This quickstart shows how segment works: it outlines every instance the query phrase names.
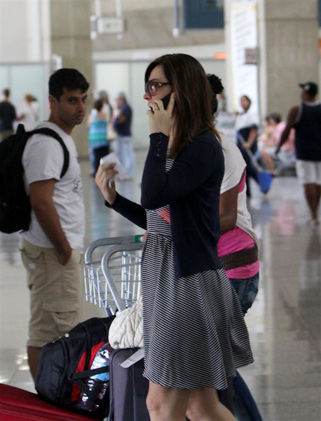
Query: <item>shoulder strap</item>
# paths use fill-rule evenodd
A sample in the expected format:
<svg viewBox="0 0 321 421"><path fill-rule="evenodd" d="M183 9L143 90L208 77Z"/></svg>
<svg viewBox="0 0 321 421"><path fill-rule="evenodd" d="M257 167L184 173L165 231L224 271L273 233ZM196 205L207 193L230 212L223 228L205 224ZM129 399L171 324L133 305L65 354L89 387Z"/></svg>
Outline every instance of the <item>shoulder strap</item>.
<svg viewBox="0 0 321 421"><path fill-rule="evenodd" d="M60 176L61 179L64 176L68 169L69 165L69 152L63 140L59 134L53 130L49 128L40 128L26 133L28 136L28 138L33 135L36 134L43 134L52 137L58 141L62 147L64 156L64 162Z"/></svg>

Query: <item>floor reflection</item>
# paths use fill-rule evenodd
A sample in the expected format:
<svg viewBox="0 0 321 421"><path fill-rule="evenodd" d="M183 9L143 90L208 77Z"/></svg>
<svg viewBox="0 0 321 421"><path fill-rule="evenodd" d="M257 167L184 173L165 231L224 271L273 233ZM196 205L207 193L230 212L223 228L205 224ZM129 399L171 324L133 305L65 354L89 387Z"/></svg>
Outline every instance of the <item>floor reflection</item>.
<svg viewBox="0 0 321 421"><path fill-rule="evenodd" d="M255 363L240 370L252 391L265 421L321 421L320 395L321 383L321 227L312 228L307 224L308 214L301 187L295 177L276 178L268 195L262 195L254 185L249 206L260 244L261 279L259 292L256 300L246 317L255 359ZM0 234L0 380L33 391L31 379L26 367L25 346L29 308L29 298L19 251L19 236ZM88 161L81 161L84 187L86 218L85 247L98 238L138 234L142 231L105 206L104 201L92 178L88 176L90 170ZM137 153L137 172L134 182L118 183L118 190L131 200L139 201L141 174L146 151ZM84 317L104 316L104 312L84 301L83 305Z"/></svg>

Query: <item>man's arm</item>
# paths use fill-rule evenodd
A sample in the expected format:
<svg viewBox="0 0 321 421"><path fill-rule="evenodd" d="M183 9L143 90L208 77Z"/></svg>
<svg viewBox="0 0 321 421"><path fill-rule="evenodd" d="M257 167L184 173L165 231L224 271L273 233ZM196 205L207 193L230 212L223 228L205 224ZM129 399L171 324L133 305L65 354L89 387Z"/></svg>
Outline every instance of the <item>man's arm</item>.
<svg viewBox="0 0 321 421"><path fill-rule="evenodd" d="M120 113L117 118L118 122L119 123L121 124L125 122L127 118L127 116L121 113Z"/></svg>
<svg viewBox="0 0 321 421"><path fill-rule="evenodd" d="M62 229L59 219L53 200L53 196L56 180L54 179L34 182L29 185L30 191L30 202L39 223L44 232L54 246L59 256L59 260L62 265L66 264L71 257L72 251L69 243Z"/></svg>
<svg viewBox="0 0 321 421"><path fill-rule="evenodd" d="M281 148L286 141L288 140L290 132L294 125L299 113L299 106L294 106L296 107L291 108L288 114L286 127L285 128L281 136L281 138L279 144L276 149L275 153L276 155L280 152Z"/></svg>

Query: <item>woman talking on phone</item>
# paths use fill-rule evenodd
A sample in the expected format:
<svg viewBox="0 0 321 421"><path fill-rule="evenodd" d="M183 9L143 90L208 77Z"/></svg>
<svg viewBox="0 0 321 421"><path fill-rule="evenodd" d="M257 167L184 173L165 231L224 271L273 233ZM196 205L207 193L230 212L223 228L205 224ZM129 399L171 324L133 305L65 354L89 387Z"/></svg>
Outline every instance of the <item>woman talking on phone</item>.
<svg viewBox="0 0 321 421"><path fill-rule="evenodd" d="M231 412L219 402L217 391L226 389L237 368L253 361L248 335L237 296L223 270L217 255L216 247L220 234L219 211L220 188L224 172L224 160L218 134L213 124L211 109L211 89L205 73L199 62L190 56L183 54L164 55L153 61L148 67L145 74L145 96L149 109L150 148L146 159L142 181L141 205L134 203L119 195L112 180L116 174L113 164L101 165L96 176L96 182L104 197L107 205L147 231L142 260L143 313L144 323L144 375L149 381L147 405L151 421L185 421L186 415L190 421L231 421L235 419ZM171 98L165 108L167 94Z"/></svg>

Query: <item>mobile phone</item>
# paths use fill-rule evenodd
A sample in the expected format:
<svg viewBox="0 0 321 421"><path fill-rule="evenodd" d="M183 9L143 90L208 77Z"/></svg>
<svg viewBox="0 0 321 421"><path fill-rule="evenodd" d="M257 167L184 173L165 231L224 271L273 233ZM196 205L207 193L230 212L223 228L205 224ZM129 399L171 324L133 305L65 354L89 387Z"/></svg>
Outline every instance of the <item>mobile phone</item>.
<svg viewBox="0 0 321 421"><path fill-rule="evenodd" d="M164 109L166 110L169 103L172 92L170 92L170 93L165 96L166 97L161 98L161 99L163 103Z"/></svg>

